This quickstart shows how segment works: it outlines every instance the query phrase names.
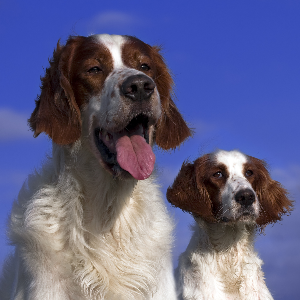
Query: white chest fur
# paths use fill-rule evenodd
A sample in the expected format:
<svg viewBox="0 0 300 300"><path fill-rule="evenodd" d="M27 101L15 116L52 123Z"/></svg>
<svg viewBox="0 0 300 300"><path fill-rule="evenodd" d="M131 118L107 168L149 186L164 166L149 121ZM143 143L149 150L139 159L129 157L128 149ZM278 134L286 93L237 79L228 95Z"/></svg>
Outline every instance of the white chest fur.
<svg viewBox="0 0 300 300"><path fill-rule="evenodd" d="M179 299L208 300L268 300L273 299L265 284L263 273L261 269L262 262L259 258L253 247L253 242L255 234L255 227L250 225L240 224L229 225L221 224L209 224L198 218L197 223L194 228L194 234L186 251L181 255L177 272L177 281L179 289Z"/></svg>

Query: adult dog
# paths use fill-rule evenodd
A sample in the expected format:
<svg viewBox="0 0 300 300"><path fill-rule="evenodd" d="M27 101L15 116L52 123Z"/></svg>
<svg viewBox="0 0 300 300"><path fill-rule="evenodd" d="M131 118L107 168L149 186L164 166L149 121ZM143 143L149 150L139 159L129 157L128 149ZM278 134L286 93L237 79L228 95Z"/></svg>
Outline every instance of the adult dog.
<svg viewBox="0 0 300 300"><path fill-rule="evenodd" d="M226 151L220 150L213 153L202 156L193 163L184 163L172 186L167 190L167 198L174 205L192 213L196 222L193 235L187 249L180 257L177 278L179 299L192 300L267 300L273 299L265 283L263 272L261 268L262 263L254 249L254 240L256 230L281 219L281 215L292 210L292 203L287 197L287 191L277 182L271 179L264 162L256 158L245 155L238 151Z"/></svg>
<svg viewBox="0 0 300 300"><path fill-rule="evenodd" d="M30 176L22 188L13 206L9 224L9 237L15 248L15 253L7 260L0 288L1 299L30 300L123 299L175 299L175 294L170 253L172 242L172 223L168 215L154 177L149 177L153 171L155 158L151 148L154 143L163 149L173 149L185 140L191 133L171 98L172 80L158 47L152 47L133 37L112 35L95 35L88 37L70 37L65 46L58 45L42 80L41 93L36 103L36 107L28 123L36 136L43 132L47 133L53 141L53 154L40 171Z"/></svg>

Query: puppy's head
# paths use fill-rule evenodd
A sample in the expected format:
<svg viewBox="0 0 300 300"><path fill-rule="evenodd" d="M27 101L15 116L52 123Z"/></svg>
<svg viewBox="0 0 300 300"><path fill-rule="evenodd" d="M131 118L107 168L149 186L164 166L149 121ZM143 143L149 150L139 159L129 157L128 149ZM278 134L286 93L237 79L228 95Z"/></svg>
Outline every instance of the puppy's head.
<svg viewBox="0 0 300 300"><path fill-rule="evenodd" d="M65 145L71 144L83 137L89 137L91 150L102 166L115 176L125 177L130 174L137 179L145 179L152 173L155 157L151 149L153 142L163 149L170 149L176 147L192 134L171 98L173 81L161 55L159 47L152 47L133 37L127 36L108 35L104 34L87 37L78 36L69 38L66 45L62 46L58 43L45 75L42 79L41 93L36 102L36 107L29 120L29 124L36 137L42 132L47 133L56 144Z"/></svg>
<svg viewBox="0 0 300 300"><path fill-rule="evenodd" d="M177 207L201 217L208 222L253 222L262 227L268 224L280 220L282 215L292 210L292 201L287 198L287 192L278 182L271 179L268 171L265 162L256 158L245 155L237 151L231 151L229 152L220 150L213 153L205 155L199 158L193 163L184 163L172 186L167 189L167 198L170 203Z"/></svg>

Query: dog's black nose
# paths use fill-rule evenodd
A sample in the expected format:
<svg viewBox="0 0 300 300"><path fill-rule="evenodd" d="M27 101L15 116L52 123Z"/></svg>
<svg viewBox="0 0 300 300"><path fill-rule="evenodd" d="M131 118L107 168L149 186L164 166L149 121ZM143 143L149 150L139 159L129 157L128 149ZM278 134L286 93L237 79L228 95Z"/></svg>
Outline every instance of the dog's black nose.
<svg viewBox="0 0 300 300"><path fill-rule="evenodd" d="M137 101L148 100L153 93L155 88L155 84L153 80L149 77L145 75L141 74L137 75L132 75L125 79L121 86L121 93L128 98L132 99L130 100Z"/></svg>
<svg viewBox="0 0 300 300"><path fill-rule="evenodd" d="M235 201L241 205L245 207L247 207L253 204L255 200L255 196L254 192L250 189L243 189L239 191L238 191L235 196Z"/></svg>

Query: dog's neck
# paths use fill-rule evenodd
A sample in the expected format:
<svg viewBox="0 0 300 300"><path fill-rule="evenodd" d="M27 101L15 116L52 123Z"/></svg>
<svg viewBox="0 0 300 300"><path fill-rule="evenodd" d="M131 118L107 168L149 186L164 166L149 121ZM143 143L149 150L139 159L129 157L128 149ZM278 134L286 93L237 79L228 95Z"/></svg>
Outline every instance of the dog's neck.
<svg viewBox="0 0 300 300"><path fill-rule="evenodd" d="M134 178L126 180L115 178L105 170L94 156L84 145L75 143L71 146L60 146L53 144L53 157L56 157L56 174L62 174L69 175L70 179L77 178L81 185L83 197L81 202L85 212L84 221L86 225L92 224L93 231L102 232L107 232L113 227L121 212L124 211L124 206L128 206L133 192L136 186L138 181Z"/></svg>
<svg viewBox="0 0 300 300"><path fill-rule="evenodd" d="M195 234L202 237L199 240L199 246L204 249L212 251L225 253L235 248L238 252L242 248L253 248L255 235L256 231L256 225L253 223L236 222L232 223L209 223L199 217L195 217L196 224L194 230L198 232Z"/></svg>
<svg viewBox="0 0 300 300"><path fill-rule="evenodd" d="M202 275L197 280L201 282L202 289L208 289L208 294L212 291L216 293L223 299L244 299L242 296L247 286L258 290L257 283L263 280L261 269L261 261L254 250L255 225L239 223L226 224L222 223L209 223L200 218L195 217L196 223L194 226L194 233L186 252L182 258L188 257L188 262L182 260L183 266L191 266L191 271ZM253 278L258 278L258 279L253 286ZM187 276L184 270L181 276Z"/></svg>

